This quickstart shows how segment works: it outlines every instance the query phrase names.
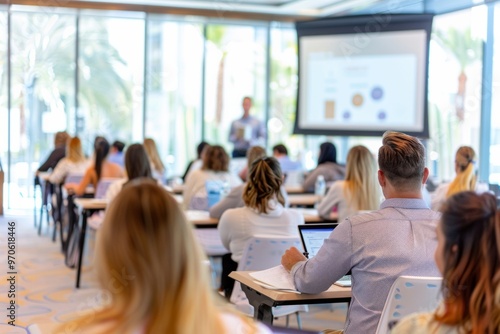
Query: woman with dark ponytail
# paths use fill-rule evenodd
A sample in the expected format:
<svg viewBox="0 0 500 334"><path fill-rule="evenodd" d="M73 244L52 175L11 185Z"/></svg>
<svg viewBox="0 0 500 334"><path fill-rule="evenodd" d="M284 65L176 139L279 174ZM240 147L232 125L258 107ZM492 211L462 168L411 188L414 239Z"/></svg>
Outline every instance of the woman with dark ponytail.
<svg viewBox="0 0 500 334"><path fill-rule="evenodd" d="M227 209L219 220L218 228L222 242L226 248L232 253L231 257L236 263L240 261L247 242L250 238L259 235L284 236L298 236L297 225L305 223L302 213L284 208L285 201L280 189L283 182L283 177L279 163L273 156L254 160L251 166L247 183L243 194L244 208ZM226 290L226 297L231 294Z"/></svg>
<svg viewBox="0 0 500 334"><path fill-rule="evenodd" d="M118 164L107 161L107 157L109 153L110 147L109 143L105 138L101 137L96 141L94 146L95 150L94 156L95 160L94 165L88 168L85 173L82 180L79 184L66 184L65 187L68 191L72 191L77 195L81 195L85 193L85 189L91 184L96 190L97 184L101 178L121 178L125 177L123 170Z"/></svg>

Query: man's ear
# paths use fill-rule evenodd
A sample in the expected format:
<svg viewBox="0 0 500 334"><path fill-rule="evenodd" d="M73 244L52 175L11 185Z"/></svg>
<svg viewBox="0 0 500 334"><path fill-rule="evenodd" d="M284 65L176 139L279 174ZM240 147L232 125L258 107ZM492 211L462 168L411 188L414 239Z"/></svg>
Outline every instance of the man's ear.
<svg viewBox="0 0 500 334"><path fill-rule="evenodd" d="M383 171L379 170L378 171L378 180L381 187L385 187L386 183L386 179L384 174Z"/></svg>
<svg viewBox="0 0 500 334"><path fill-rule="evenodd" d="M424 169L422 181L422 184L426 184L428 178L430 173L428 168L426 166Z"/></svg>

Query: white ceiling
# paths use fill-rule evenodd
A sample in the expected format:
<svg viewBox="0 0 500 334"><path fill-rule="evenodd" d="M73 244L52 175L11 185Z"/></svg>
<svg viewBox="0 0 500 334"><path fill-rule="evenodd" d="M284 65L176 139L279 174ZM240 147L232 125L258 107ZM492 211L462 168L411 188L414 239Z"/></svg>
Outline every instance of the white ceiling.
<svg viewBox="0 0 500 334"><path fill-rule="evenodd" d="M202 10L232 13L233 12L285 16L310 17L312 18L333 15L361 9L385 2L393 1L395 0L238 0L234 1L226 0L93 0L94 3L141 5L148 6L173 8Z"/></svg>

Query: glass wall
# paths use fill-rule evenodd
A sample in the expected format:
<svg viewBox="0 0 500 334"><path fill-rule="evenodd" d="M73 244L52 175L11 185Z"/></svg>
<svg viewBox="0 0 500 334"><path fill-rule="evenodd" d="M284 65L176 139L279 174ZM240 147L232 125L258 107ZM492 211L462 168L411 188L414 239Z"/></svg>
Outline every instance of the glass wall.
<svg viewBox="0 0 500 334"><path fill-rule="evenodd" d="M455 176L454 165L455 153L459 146L465 145L472 146L477 154L479 150L479 132L481 105L482 60L482 44L485 37L486 21L486 6L478 6L471 9L434 17L432 38L430 48L429 79L429 113L430 139L428 143L428 150L430 157L431 176L437 181L450 180Z"/></svg>
<svg viewBox="0 0 500 334"><path fill-rule="evenodd" d="M250 113L264 122L265 114L266 72L266 49L267 27L216 25L208 24L206 34L205 93L205 113L204 117L205 139L212 144L216 143L224 146L229 152L233 150L228 140L230 126L232 121L241 117L243 113L242 104L243 97L250 96L253 100L253 106Z"/></svg>
<svg viewBox="0 0 500 334"><path fill-rule="evenodd" d="M271 68L269 88L270 99L268 127L268 143L270 148L277 144L282 143L286 146L292 159L303 160L304 143L303 136L292 135L295 120L298 79L297 46L296 33L295 29L287 28L282 28L278 25L271 27L271 37L270 52Z"/></svg>
<svg viewBox="0 0 500 334"><path fill-rule="evenodd" d="M163 21L159 19L155 19L148 22L147 63L147 102L145 132L145 136L153 138L156 142L162 157L167 165L167 176L182 175L188 162L196 158L196 147L202 139L202 119L201 115L202 75L204 41L203 32L203 25L196 23L184 23Z"/></svg>
<svg viewBox="0 0 500 334"><path fill-rule="evenodd" d="M500 184L500 105L500 38L498 34L495 37L493 63L493 87L491 96L492 98L491 127L490 165L490 175L489 179L490 183ZM498 19L500 16L500 4L495 5L494 15L497 20L494 23L494 31L498 32L500 28L500 23Z"/></svg>
<svg viewBox="0 0 500 334"><path fill-rule="evenodd" d="M71 120L74 114L75 48L75 16L54 14L49 12L35 13L14 12L11 16L12 33L11 38L11 81L10 142L11 164L9 186L11 207L21 208L29 206L33 203L25 200L29 197L34 174L39 164L45 160L54 147L53 142L54 132L71 129Z"/></svg>
<svg viewBox="0 0 500 334"><path fill-rule="evenodd" d="M7 183L10 167L8 163L9 141L9 124L7 83L8 77L8 47L7 43L8 39L7 22L8 17L6 11L0 11L0 72L1 70L0 79L0 170L4 171L5 184L3 188L5 195L0 197L3 197L4 201L4 206L7 207L8 205L7 201L9 193Z"/></svg>
<svg viewBox="0 0 500 334"><path fill-rule="evenodd" d="M7 12L0 12L0 69L2 73L0 87L0 157L4 170L10 170L8 199L10 208L27 207L32 204L31 198L34 171L52 149L54 132L65 129L82 137L87 154L91 154L92 143L96 135L104 135L111 141L118 139L127 143L140 142L147 136L156 141L170 177L182 175L188 162L195 158L197 144L202 140L223 145L230 153L232 146L228 140L230 123L242 115L242 98L250 95L253 99L252 115L266 122L268 132L268 149L279 142L288 146L292 158L300 160L307 169L315 167L319 144L327 139L337 145L339 162L343 163L350 147L357 144L366 145L375 154L380 144L380 138L307 136L293 135L297 82L297 43L294 28L287 24L235 21L215 22L205 18L190 18L166 16L147 16L143 13L93 11L49 10L39 7L13 6L11 12L12 34L7 37ZM481 105L482 49L487 21L485 5L435 17L430 52L429 83L430 121L430 138L427 142L432 176L438 181L452 179L454 154L459 145L470 145L479 153L479 136ZM500 182L500 114L492 112L491 181ZM7 108L7 39L11 41L11 110ZM500 80L500 61L494 61L494 90ZM500 99L493 93L493 111L500 108ZM496 42L495 60L500 59ZM12 160L6 162L9 151ZM479 157L488 163L489 157Z"/></svg>
<svg viewBox="0 0 500 334"><path fill-rule="evenodd" d="M141 19L88 16L82 16L80 20L79 51L79 105L77 119L77 131L88 148L92 148L92 144L96 135L103 135L111 142L115 140L120 140L126 143L137 141L142 141L143 123L144 50L145 21Z"/></svg>

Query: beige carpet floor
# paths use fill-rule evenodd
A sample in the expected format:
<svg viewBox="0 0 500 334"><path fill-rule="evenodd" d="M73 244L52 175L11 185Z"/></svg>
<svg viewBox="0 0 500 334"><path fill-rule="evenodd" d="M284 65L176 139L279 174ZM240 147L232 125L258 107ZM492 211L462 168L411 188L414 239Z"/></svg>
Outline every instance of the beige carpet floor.
<svg viewBox="0 0 500 334"><path fill-rule="evenodd" d="M45 224L40 237L33 223L33 211L24 212L6 212L5 216L0 216L0 311L0 333L56 333L55 328L68 321L79 312L95 307L99 301L100 290L98 289L92 268L93 248L92 232L87 239L84 267L82 274L82 282L80 290L75 288L76 272L64 265L64 257L60 250L59 240L55 243L51 242L52 226L48 228ZM342 304L335 305L310 305L310 312L301 315L303 328L310 330L337 329L342 328L346 314L346 305ZM10 277L8 265L8 222L15 222L16 240L16 248L14 269L16 273L15 298L9 298L10 283L6 280ZM8 325L10 300L14 300L17 306L16 310L15 327ZM273 323L278 326L284 326L285 318L280 318ZM295 317L291 316L290 327L296 327ZM220 273L220 265L215 261L215 272Z"/></svg>

